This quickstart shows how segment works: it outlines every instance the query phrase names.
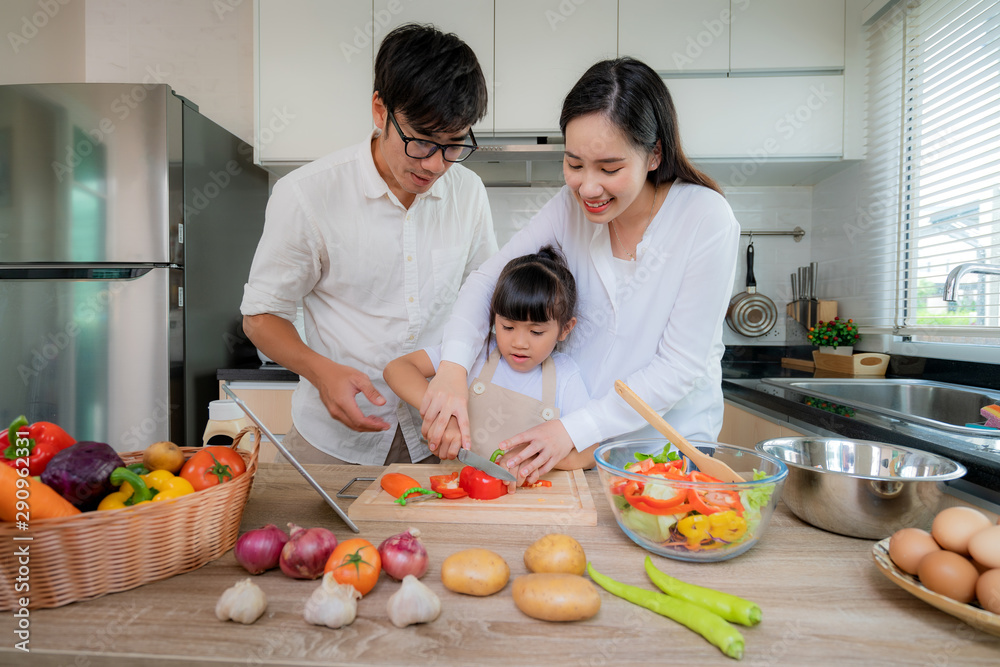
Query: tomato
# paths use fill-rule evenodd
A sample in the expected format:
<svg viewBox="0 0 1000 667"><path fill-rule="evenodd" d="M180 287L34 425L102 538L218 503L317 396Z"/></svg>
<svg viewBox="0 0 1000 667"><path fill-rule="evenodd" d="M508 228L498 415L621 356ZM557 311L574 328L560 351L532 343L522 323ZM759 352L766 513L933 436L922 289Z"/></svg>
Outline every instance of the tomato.
<svg viewBox="0 0 1000 667"><path fill-rule="evenodd" d="M332 572L335 580L339 583L353 585L363 596L371 591L377 582L381 568L381 558L376 547L366 540L361 538L352 538L339 543L330 556L324 568L324 572Z"/></svg>
<svg viewBox="0 0 1000 667"><path fill-rule="evenodd" d="M186 462L181 469L179 476L189 481L196 492L231 480L246 472L246 465L242 457L234 450L227 447L217 446L208 446L199 451Z"/></svg>

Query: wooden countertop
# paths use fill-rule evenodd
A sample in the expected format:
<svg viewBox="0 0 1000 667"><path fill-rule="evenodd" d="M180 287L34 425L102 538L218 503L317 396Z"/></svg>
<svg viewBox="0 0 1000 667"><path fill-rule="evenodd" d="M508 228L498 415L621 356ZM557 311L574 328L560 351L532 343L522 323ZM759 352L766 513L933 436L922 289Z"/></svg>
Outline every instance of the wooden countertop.
<svg viewBox="0 0 1000 667"><path fill-rule="evenodd" d="M0 623L0 664L96 667L174 665L564 665L735 664L702 638L674 622L601 591L602 609L592 620L569 624L548 623L526 617L513 604L509 585L494 597L474 598L445 591L440 581L440 564L450 553L473 546L492 549L508 560L512 578L526 572L522 559L525 548L547 532L565 532L579 540L596 569L621 581L652 589L643 570L644 552L618 529L593 471L587 477L600 515L598 526L550 526L417 524L430 556L430 568L423 580L442 598L443 613L434 623L397 629L387 620L386 601L400 586L383 575L375 589L359 603L357 620L346 628L335 630L309 625L302 620L302 607L319 582L291 580L276 569L254 578L270 599L266 614L250 627L216 620L213 609L222 591L247 575L230 553L198 570L103 598L30 613L30 654L13 649L15 619L7 612ZM803 524L780 504L761 543L734 560L716 564L694 564L653 557L658 567L683 580L721 589L756 601L765 617L758 627L740 629L746 640L745 665L859 664L902 665L925 664L996 665L1000 659L1000 639L977 630L911 596L880 575L871 558L872 541L837 536ZM289 465L262 463L243 519L242 530L289 522L330 528L341 539L355 535ZM332 495L354 476L375 476L380 468L345 466L309 466ZM359 522L361 536L375 543L408 527L405 523ZM150 532L148 549L156 550L156 533Z"/></svg>

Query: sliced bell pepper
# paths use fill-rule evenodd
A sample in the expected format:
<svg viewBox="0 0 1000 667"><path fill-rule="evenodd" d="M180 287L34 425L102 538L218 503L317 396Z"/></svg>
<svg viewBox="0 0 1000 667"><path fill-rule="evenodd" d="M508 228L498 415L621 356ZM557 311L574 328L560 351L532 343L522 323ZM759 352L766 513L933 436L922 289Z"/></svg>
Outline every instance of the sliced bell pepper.
<svg viewBox="0 0 1000 667"><path fill-rule="evenodd" d="M693 506L684 502L688 495L687 489L679 489L674 496L664 499L642 495L641 482L629 481L624 488L623 494L627 502L634 507L649 514L660 515L666 515L683 513L691 510Z"/></svg>
<svg viewBox="0 0 1000 667"><path fill-rule="evenodd" d="M710 517L699 514L692 514L681 519L677 524L677 529L687 540L687 545L689 549L696 549L701 548L702 542L713 540L710 534Z"/></svg>
<svg viewBox="0 0 1000 667"><path fill-rule="evenodd" d="M467 492L459 486L459 472L455 471L450 474L444 475L430 476L431 489L436 492L440 493L444 498L453 499L468 496Z"/></svg>
<svg viewBox="0 0 1000 667"><path fill-rule="evenodd" d="M501 480L470 466L466 466L461 470L459 478L459 485L472 499L491 500L507 494L507 484Z"/></svg>
<svg viewBox="0 0 1000 667"><path fill-rule="evenodd" d="M521 485L521 488L533 488L548 487L552 487L552 483L551 480L544 480L540 479L535 482L531 484L529 484L526 482Z"/></svg>
<svg viewBox="0 0 1000 667"><path fill-rule="evenodd" d="M690 501L697 511L705 515L731 510L741 516L744 511L739 493L732 489L718 489L701 490L691 489L689 495ZM692 481L705 482L720 482L716 478L697 472L691 473Z"/></svg>
<svg viewBox="0 0 1000 667"><path fill-rule="evenodd" d="M709 525L708 530L710 535L714 538L728 542L733 542L739 539L745 535L747 531L747 524L744 518L738 515L732 510L713 513L709 518Z"/></svg>
<svg viewBox="0 0 1000 667"><path fill-rule="evenodd" d="M56 424L40 421L29 425L26 417L22 415L12 422L9 428L0 435L0 454L4 463L17 469L19 460L27 460L29 476L40 476L53 456L60 451L76 443L76 440Z"/></svg>
<svg viewBox="0 0 1000 667"><path fill-rule="evenodd" d="M459 484L468 494L472 499L491 500L499 497L508 493L506 483L501 480L470 466L466 466L461 471L459 477ZM502 450L496 449L490 457L491 462L496 462L497 458L503 454Z"/></svg>

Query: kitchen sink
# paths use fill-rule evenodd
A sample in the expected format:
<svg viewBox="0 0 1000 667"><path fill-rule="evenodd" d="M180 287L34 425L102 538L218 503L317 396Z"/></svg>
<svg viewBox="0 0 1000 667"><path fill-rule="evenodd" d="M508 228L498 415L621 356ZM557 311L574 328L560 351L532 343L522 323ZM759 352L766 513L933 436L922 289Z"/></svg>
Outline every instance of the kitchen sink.
<svg viewBox="0 0 1000 667"><path fill-rule="evenodd" d="M764 383L792 390L803 395L827 400L838 404L866 410L901 420L978 438L1000 438L1000 430L982 428L985 419L980 412L981 408L994 404L1000 404L1000 391L933 381L911 379L859 378L855 379L827 378L798 379L794 378L765 378Z"/></svg>

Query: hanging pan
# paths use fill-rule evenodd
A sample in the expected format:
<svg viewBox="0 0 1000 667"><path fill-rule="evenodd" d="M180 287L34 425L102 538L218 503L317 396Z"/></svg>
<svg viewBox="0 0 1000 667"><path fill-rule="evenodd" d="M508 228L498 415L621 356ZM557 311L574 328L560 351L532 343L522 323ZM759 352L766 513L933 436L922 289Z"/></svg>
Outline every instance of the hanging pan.
<svg viewBox="0 0 1000 667"><path fill-rule="evenodd" d="M777 319L777 309L773 301L766 296L757 293L756 282L753 269L754 261L754 253L753 240L751 235L747 249L747 280L746 291L732 297L727 311L726 320L728 324L735 332L748 337L758 337L766 334L775 326Z"/></svg>

